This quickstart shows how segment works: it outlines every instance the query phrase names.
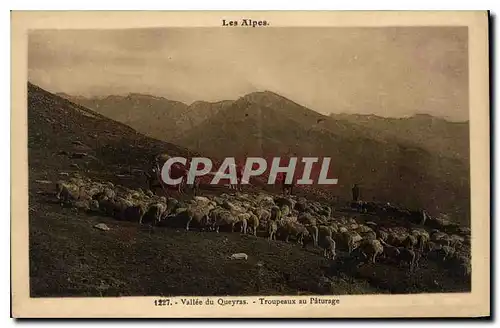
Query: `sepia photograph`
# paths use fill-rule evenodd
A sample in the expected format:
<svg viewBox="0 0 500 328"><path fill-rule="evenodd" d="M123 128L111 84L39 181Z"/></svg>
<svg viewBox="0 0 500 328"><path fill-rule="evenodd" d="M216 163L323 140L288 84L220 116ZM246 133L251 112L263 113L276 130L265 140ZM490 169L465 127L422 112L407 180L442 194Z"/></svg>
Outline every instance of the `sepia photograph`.
<svg viewBox="0 0 500 328"><path fill-rule="evenodd" d="M12 244L14 312L22 316L73 316L75 303L81 316L135 316L144 308L155 317L173 317L176 310L188 316L224 317L253 315L276 316L360 317L359 307L371 308L370 316L404 316L404 306L415 304L416 316L447 316L446 309L455 316L489 315L489 194L488 12L357 13L203 12L56 13L12 12L13 78L13 136L19 134L12 156L12 174L21 176L13 189ZM120 311L121 300L136 311ZM58 314L56 307L69 307Z"/></svg>

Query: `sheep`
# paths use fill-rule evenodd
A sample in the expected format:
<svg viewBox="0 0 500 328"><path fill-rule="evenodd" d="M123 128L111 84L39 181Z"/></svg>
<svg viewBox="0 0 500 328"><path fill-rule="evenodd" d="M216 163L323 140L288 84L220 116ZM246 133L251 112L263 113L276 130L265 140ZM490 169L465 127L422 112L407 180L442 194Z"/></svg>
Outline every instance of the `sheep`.
<svg viewBox="0 0 500 328"><path fill-rule="evenodd" d="M138 204L136 205L128 206L122 211L121 220L125 221L138 222L142 222L142 219L145 213L146 213L146 209L144 205L142 204Z"/></svg>
<svg viewBox="0 0 500 328"><path fill-rule="evenodd" d="M370 239L372 240L363 240L360 245L359 248L362 253L365 257L366 258L370 258L372 263L376 263L376 257L384 252L384 248L379 240L375 239Z"/></svg>
<svg viewBox="0 0 500 328"><path fill-rule="evenodd" d="M429 242L429 238L428 234L424 234L422 233L417 236L417 245L416 243L417 249L421 252L423 252Z"/></svg>
<svg viewBox="0 0 500 328"><path fill-rule="evenodd" d="M319 233L318 227L315 225L307 225L305 226L308 232L312 239L314 248L315 247L318 247L318 243Z"/></svg>
<svg viewBox="0 0 500 328"><path fill-rule="evenodd" d="M92 200L90 203L90 210L94 212L98 212L99 210L99 202L96 200Z"/></svg>
<svg viewBox="0 0 500 328"><path fill-rule="evenodd" d="M331 226L320 225L318 228L318 240L320 240L328 236L332 238L333 230Z"/></svg>
<svg viewBox="0 0 500 328"><path fill-rule="evenodd" d="M269 241L273 240L276 240L276 233L278 229L278 225L276 221L271 220L269 223L268 228L268 239Z"/></svg>
<svg viewBox="0 0 500 328"><path fill-rule="evenodd" d="M249 213L233 213L233 217L234 216L236 220L235 224L241 224L240 232L246 234L247 232L248 222L251 216L251 214Z"/></svg>
<svg viewBox="0 0 500 328"><path fill-rule="evenodd" d="M464 235L464 243L468 246L470 247L471 243L471 237L470 235L466 235L465 237Z"/></svg>
<svg viewBox="0 0 500 328"><path fill-rule="evenodd" d="M448 238L448 236L441 238L435 241L436 243L441 245L444 246L451 246L452 242L451 239Z"/></svg>
<svg viewBox="0 0 500 328"><path fill-rule="evenodd" d="M352 223L348 225L348 227L349 229L354 231L358 229L359 225L356 223Z"/></svg>
<svg viewBox="0 0 500 328"><path fill-rule="evenodd" d="M264 195L259 195L257 198L257 202L259 205L260 206L264 208L270 208L276 205L272 197Z"/></svg>
<svg viewBox="0 0 500 328"><path fill-rule="evenodd" d="M404 243L406 239L406 234L402 234L397 232L391 231L393 232L390 232L386 240L389 244L399 247L399 246L403 246Z"/></svg>
<svg viewBox="0 0 500 328"><path fill-rule="evenodd" d="M450 237L445 233L441 232L437 230L434 230L430 237L430 239L434 242L442 245L443 246L450 246L451 242Z"/></svg>
<svg viewBox="0 0 500 328"><path fill-rule="evenodd" d="M107 212L108 215L113 217L118 220L122 220L122 217L124 212L126 208L134 206L134 204L129 200L122 197L117 197L113 199L111 199L112 203L111 208L112 206L112 212Z"/></svg>
<svg viewBox="0 0 500 328"><path fill-rule="evenodd" d="M288 216L290 213L290 207L288 205L285 205L281 206L281 216L284 217Z"/></svg>
<svg viewBox="0 0 500 328"><path fill-rule="evenodd" d="M399 257L398 259L400 263L406 262L409 266L409 271L412 272L416 268L417 264L417 258L416 253L414 250L408 249L405 247L398 247L399 253Z"/></svg>
<svg viewBox="0 0 500 328"><path fill-rule="evenodd" d="M427 248L426 248L429 252L441 249L443 246L434 242L430 241L429 241L427 245Z"/></svg>
<svg viewBox="0 0 500 328"><path fill-rule="evenodd" d="M229 202L226 198L221 206L221 207L227 210L233 210L235 206L230 202Z"/></svg>
<svg viewBox="0 0 500 328"><path fill-rule="evenodd" d="M332 213L332 209L328 206L325 206L319 211L318 212L319 215L323 215L328 219L330 218Z"/></svg>
<svg viewBox="0 0 500 328"><path fill-rule="evenodd" d="M187 205L181 205L183 206L178 206L174 211L173 209L172 214L177 215L181 214L188 211L186 210L188 209Z"/></svg>
<svg viewBox="0 0 500 328"><path fill-rule="evenodd" d="M408 235L403 242L403 246L409 249L413 249L417 244L417 237L416 239L414 235Z"/></svg>
<svg viewBox="0 0 500 328"><path fill-rule="evenodd" d="M60 200L62 200L62 202L67 202L79 199L79 195L83 188L82 186L78 188L76 185L70 183L66 183L63 181L58 181L55 186L56 192L56 198Z"/></svg>
<svg viewBox="0 0 500 328"><path fill-rule="evenodd" d="M381 244L384 248L384 250L382 254L385 258L394 261L399 261L400 255L400 250L396 247L392 245L388 244L383 240L382 239L378 239Z"/></svg>
<svg viewBox="0 0 500 328"><path fill-rule="evenodd" d="M344 226L340 226L338 230L339 233L347 233L348 231L348 229Z"/></svg>
<svg viewBox="0 0 500 328"><path fill-rule="evenodd" d="M166 210L164 213L164 217L173 213L174 213L180 204L178 200L174 198L170 197L167 199L166 200Z"/></svg>
<svg viewBox="0 0 500 328"><path fill-rule="evenodd" d="M206 203L210 202L210 199L206 198L208 197L198 196L193 196L194 200L198 203Z"/></svg>
<svg viewBox="0 0 500 328"><path fill-rule="evenodd" d="M360 232L360 236L364 239L362 240L373 240L377 239L377 237L376 233L372 231L367 231L369 232L361 233Z"/></svg>
<svg viewBox="0 0 500 328"><path fill-rule="evenodd" d="M231 225L231 232L235 231L234 230L234 227L237 222L237 219L232 215L230 211L225 209L225 208L219 206L214 208L208 213L209 221L212 226L212 230L215 230L218 234L220 226L224 226Z"/></svg>
<svg viewBox="0 0 500 328"><path fill-rule="evenodd" d="M308 213L304 213L300 215L299 216L297 219L299 223L306 225L316 225L317 221L315 217Z"/></svg>
<svg viewBox="0 0 500 328"><path fill-rule="evenodd" d="M324 215L320 215L318 219L317 217L317 223L320 224L327 224L329 219Z"/></svg>
<svg viewBox="0 0 500 328"><path fill-rule="evenodd" d="M91 207L90 201L88 200L82 200L78 199L80 200L72 200L71 202L71 206L77 209L85 211L89 211Z"/></svg>
<svg viewBox="0 0 500 328"><path fill-rule="evenodd" d="M387 231L379 229L377 229L376 234L377 238L383 240L383 241L387 241L388 237L389 237L389 233Z"/></svg>
<svg viewBox="0 0 500 328"><path fill-rule="evenodd" d="M359 245L362 239L360 235L355 232L352 232L346 231L344 232L339 232L338 236L337 237L344 245L348 250L348 253L351 254L353 250L355 250Z"/></svg>
<svg viewBox="0 0 500 328"><path fill-rule="evenodd" d="M359 225L357 229L355 230L359 233L366 233L374 231L369 227L365 225Z"/></svg>
<svg viewBox="0 0 500 328"><path fill-rule="evenodd" d="M112 189L109 187L105 187L103 190L93 195L92 198L95 199L99 201L105 198L110 199L112 199L116 197L116 192Z"/></svg>
<svg viewBox="0 0 500 328"><path fill-rule="evenodd" d="M470 235L471 233L471 229L468 227L464 227L462 226L457 229L459 233L459 234L464 235Z"/></svg>
<svg viewBox="0 0 500 328"><path fill-rule="evenodd" d="M241 223L240 233L247 234L248 220L244 217L239 219L239 223Z"/></svg>
<svg viewBox="0 0 500 328"><path fill-rule="evenodd" d="M254 236L256 236L257 232L257 229L259 225L259 219L255 214L251 213L250 214L248 221L248 224L249 226L252 230Z"/></svg>
<svg viewBox="0 0 500 328"><path fill-rule="evenodd" d="M208 226L210 221L209 215L210 211L214 208L210 203L206 205L197 205L189 206L186 211L187 219L186 227L186 231L189 231L189 228L192 221L196 222L200 227Z"/></svg>
<svg viewBox="0 0 500 328"><path fill-rule="evenodd" d="M454 234L452 235L451 235L449 239L450 239L450 246L455 247L455 248L460 245L465 241L465 238L462 237Z"/></svg>
<svg viewBox="0 0 500 328"><path fill-rule="evenodd" d="M129 198L135 200L139 200L143 199L145 195L144 195L137 191L131 191L127 196L126 198Z"/></svg>
<svg viewBox="0 0 500 328"><path fill-rule="evenodd" d="M80 186L78 192L78 199L81 200L85 200L89 202L90 203L93 199L91 195L92 195L92 193L88 191L87 192L86 186ZM94 191L93 189L92 191Z"/></svg>
<svg viewBox="0 0 500 328"><path fill-rule="evenodd" d="M271 208L271 215L270 219L276 221L280 221L282 217L280 208L278 206L274 206L272 207Z"/></svg>
<svg viewBox="0 0 500 328"><path fill-rule="evenodd" d="M151 223L149 224L155 225L159 223L161 221L162 215L166 210L166 205L162 203L154 203L149 206L149 207L146 212L140 218L139 223L142 224Z"/></svg>
<svg viewBox="0 0 500 328"><path fill-rule="evenodd" d="M271 212L265 209L261 208L256 208L253 212L257 217L259 221L268 221L271 217Z"/></svg>
<svg viewBox="0 0 500 328"><path fill-rule="evenodd" d="M309 208L308 207L307 202L305 198L300 198L295 204L295 205L294 209L300 212L302 212L307 211L305 210Z"/></svg>
<svg viewBox="0 0 500 328"><path fill-rule="evenodd" d="M339 229L339 227L337 223L333 222L332 222L328 225L329 229L333 232L331 233L338 233Z"/></svg>
<svg viewBox="0 0 500 328"><path fill-rule="evenodd" d="M332 260L334 260L336 256L336 244L334 239L330 236L326 236L319 241L319 245L323 250L323 256Z"/></svg>
<svg viewBox="0 0 500 328"><path fill-rule="evenodd" d="M460 263L459 268L459 272L465 277L470 277L471 275L472 268L471 266L471 262L469 261L465 262Z"/></svg>
<svg viewBox="0 0 500 328"><path fill-rule="evenodd" d="M455 250L453 247L446 245L442 246L438 251L438 254L441 255L442 258L441 258L444 263L447 259L447 258L451 257L455 254Z"/></svg>
<svg viewBox="0 0 500 328"><path fill-rule="evenodd" d="M283 225L280 227L278 229L283 236L284 234L285 240L287 243L289 241L289 237L292 235L296 238L297 243L299 244L303 243L303 239L304 237L309 235L308 231L305 226L297 222L285 221Z"/></svg>
<svg viewBox="0 0 500 328"><path fill-rule="evenodd" d="M79 176L74 176L76 177L71 177L68 184L76 186L81 186L85 184L85 183L84 179Z"/></svg>
<svg viewBox="0 0 500 328"><path fill-rule="evenodd" d="M114 214L117 209L118 209L118 205L117 205L115 200L113 199L104 198L98 201L99 205L99 208L103 213L104 214L108 216L114 217L115 214Z"/></svg>

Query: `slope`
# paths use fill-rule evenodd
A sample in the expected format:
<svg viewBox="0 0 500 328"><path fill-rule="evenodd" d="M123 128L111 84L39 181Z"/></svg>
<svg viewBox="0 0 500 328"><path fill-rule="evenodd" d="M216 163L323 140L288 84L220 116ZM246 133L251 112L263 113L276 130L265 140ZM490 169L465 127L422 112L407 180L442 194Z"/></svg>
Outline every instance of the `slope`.
<svg viewBox="0 0 500 328"><path fill-rule="evenodd" d="M112 95L105 97L92 97L90 98L59 93L57 95L93 110L116 121L129 125L139 132L151 137L162 140L166 140L174 142L186 131L193 128L207 118L216 113L221 109L228 105L229 101L223 101L212 103L200 101L194 103L189 106L183 103L169 100L165 98L148 95L133 93L123 96Z"/></svg>
<svg viewBox="0 0 500 328"><path fill-rule="evenodd" d="M469 165L469 126L468 122L450 122L443 119L424 114L420 114L405 118L386 118L373 115L337 114L331 114L330 117L336 120L345 120L365 128L373 132L374 135L383 135L387 138L391 138L402 142L415 144L429 151L446 157L455 158L461 161L466 165Z"/></svg>

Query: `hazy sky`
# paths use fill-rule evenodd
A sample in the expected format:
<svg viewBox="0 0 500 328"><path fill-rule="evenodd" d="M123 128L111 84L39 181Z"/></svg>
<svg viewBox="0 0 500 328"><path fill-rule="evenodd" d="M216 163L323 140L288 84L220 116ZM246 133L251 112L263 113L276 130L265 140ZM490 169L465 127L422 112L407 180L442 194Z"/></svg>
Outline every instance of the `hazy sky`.
<svg viewBox="0 0 500 328"><path fill-rule="evenodd" d="M28 50L29 81L53 92L64 92L74 95L100 95L136 93L146 93L188 103L198 100L215 101L237 98L253 91L271 90L323 114L346 112L400 117L422 112L455 120L468 120L468 52L467 27L335 28L220 28L176 28L120 30L68 30L34 31L29 35Z"/></svg>

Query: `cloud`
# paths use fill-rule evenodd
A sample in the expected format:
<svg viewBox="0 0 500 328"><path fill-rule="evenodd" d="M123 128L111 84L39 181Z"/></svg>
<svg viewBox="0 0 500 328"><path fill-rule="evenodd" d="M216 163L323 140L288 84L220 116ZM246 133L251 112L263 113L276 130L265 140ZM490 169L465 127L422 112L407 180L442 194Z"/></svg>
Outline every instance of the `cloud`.
<svg viewBox="0 0 500 328"><path fill-rule="evenodd" d="M198 100L216 101L226 99L235 99L247 93L259 90L271 90L322 113L340 112L372 114L398 117L421 112L456 120L468 119L468 66L467 27L390 27L385 28L267 28L263 29L185 28L104 30L41 30L30 32L28 50L29 80L51 91L83 95L101 95L134 92L143 92L189 103Z"/></svg>

